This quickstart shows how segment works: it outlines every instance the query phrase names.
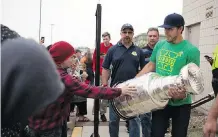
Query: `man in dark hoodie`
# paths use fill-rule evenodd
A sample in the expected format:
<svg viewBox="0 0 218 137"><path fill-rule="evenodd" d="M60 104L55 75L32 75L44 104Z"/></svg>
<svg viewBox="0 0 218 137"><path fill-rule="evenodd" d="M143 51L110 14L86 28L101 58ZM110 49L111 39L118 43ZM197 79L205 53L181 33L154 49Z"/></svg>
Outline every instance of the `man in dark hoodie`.
<svg viewBox="0 0 218 137"><path fill-rule="evenodd" d="M64 87L56 71L55 66L51 58L46 49L41 46L34 41L25 39L20 37L17 33L11 30L7 27L1 24L1 59L2 63L1 70L1 120L1 137L19 137L23 136L22 131L28 123L28 117L46 106L55 100L59 96L63 93Z"/></svg>

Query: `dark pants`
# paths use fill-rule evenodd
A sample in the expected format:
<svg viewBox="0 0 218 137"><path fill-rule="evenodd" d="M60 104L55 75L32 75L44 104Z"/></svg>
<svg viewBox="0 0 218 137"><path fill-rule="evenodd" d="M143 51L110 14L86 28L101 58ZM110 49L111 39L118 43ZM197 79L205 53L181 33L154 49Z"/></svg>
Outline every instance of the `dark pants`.
<svg viewBox="0 0 218 137"><path fill-rule="evenodd" d="M218 78L214 79L216 78L213 78L212 85L215 95L216 96L217 96L218 90Z"/></svg>
<svg viewBox="0 0 218 137"><path fill-rule="evenodd" d="M212 86L215 94L217 97L218 89L218 68L214 69L212 71L213 76L212 81Z"/></svg>
<svg viewBox="0 0 218 137"><path fill-rule="evenodd" d="M170 118L172 118L172 137L187 137L187 133L189 122L191 110L191 106L189 103L188 105L176 106L165 106L167 107L162 110L159 110L152 112L152 131L151 136L154 137L164 137L165 135L166 130L168 127L168 123Z"/></svg>
<svg viewBox="0 0 218 137"><path fill-rule="evenodd" d="M151 137L151 129L152 125L151 120L151 115L153 114L149 113L144 113L146 114L141 114L139 117L141 122L142 132L142 137Z"/></svg>
<svg viewBox="0 0 218 137"><path fill-rule="evenodd" d="M73 102L70 104L70 108L72 112L73 111L76 105L77 107L79 112L78 115L80 116L87 115L87 101L83 101L85 102Z"/></svg>

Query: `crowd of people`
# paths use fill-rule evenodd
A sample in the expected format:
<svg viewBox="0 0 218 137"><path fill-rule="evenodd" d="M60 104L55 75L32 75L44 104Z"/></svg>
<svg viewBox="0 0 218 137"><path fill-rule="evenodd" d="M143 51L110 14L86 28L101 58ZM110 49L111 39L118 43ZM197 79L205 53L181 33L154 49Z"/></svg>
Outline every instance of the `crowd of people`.
<svg viewBox="0 0 218 137"><path fill-rule="evenodd" d="M1 82L2 86L1 97L2 104L1 109L2 116L1 135L4 137L19 137L23 136L34 137L67 137L67 122L71 113L76 113L79 122L86 122L90 121L87 117L87 98L91 98L100 99L100 117L103 122L108 121L106 114L107 107L109 106L109 133L111 137L119 137L119 125L120 119L107 100L115 98L121 95L127 95L131 96L136 94L137 87L126 85L122 88L111 88L116 84L142 75L149 72L155 72L163 76L178 75L182 67L191 62L200 66L200 52L198 48L188 41L183 39L183 34L185 22L183 17L178 14L174 13L166 16L163 25L159 26L165 29L166 40L159 41L159 33L158 28L149 28L147 32L147 43L142 49L133 43L134 29L132 25L127 23L122 26L120 30L120 40L115 44L110 43L111 37L110 33L106 32L102 34L103 41L100 46L100 86L94 86L94 77L96 69L96 48L93 55L89 49L82 57L82 53L79 49L75 50L71 44L65 41L59 41L50 45L46 48L33 40L24 38L14 31L1 24L1 37L2 73ZM164 137L169 127L169 120L172 119L172 129L171 133L172 137L186 137L190 118L192 98L190 94L186 94L185 88L179 87L174 87L169 90L170 99L168 104L165 108L144 114L125 122L130 137L140 137L140 125L142 128L142 137ZM205 137L215 137L217 124L218 112L218 96L208 114L207 120L204 127L204 133ZM217 96L218 88L218 47L217 45L212 57L205 57L212 66L213 79L212 84L215 93Z"/></svg>

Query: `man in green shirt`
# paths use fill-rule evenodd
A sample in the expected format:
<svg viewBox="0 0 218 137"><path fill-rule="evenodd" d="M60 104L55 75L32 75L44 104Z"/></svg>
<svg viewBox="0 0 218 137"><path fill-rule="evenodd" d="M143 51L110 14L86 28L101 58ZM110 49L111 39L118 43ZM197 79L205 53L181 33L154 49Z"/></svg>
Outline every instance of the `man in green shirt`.
<svg viewBox="0 0 218 137"><path fill-rule="evenodd" d="M198 49L189 42L183 39L182 34L184 27L185 22L183 17L178 14L174 13L167 16L164 21L164 25L160 26L165 29L166 40L161 41L156 44L149 62L142 70L137 76L140 76L144 74L155 70L159 74L163 76L169 76L178 75L182 67L189 63L193 62L199 66L200 62L200 53ZM187 131L190 117L191 109L191 95L186 95L185 88L179 87L177 88L171 88L169 91L169 95L172 97L169 102L167 106L163 109L152 112L152 130L151 137L164 137L165 132L168 126L167 125L170 118L172 118L172 137L187 137Z"/></svg>

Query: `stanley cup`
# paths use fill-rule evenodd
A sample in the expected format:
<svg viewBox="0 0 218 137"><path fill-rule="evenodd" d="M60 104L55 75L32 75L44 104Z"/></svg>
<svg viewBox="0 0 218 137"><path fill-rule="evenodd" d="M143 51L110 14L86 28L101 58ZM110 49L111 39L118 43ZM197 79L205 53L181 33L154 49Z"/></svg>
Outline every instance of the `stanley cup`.
<svg viewBox="0 0 218 137"><path fill-rule="evenodd" d="M123 119L129 119L138 115L148 113L146 112L151 112L155 110L162 109L167 105L170 98L168 94L169 88L172 87L177 87L181 88L182 87L186 89L187 94L192 94L196 95L199 94L204 91L203 77L199 67L195 64L194 63L190 63L188 64L182 68L179 75L171 76L160 76L159 74L152 72L145 74L141 76L124 82L120 84L116 85L116 87L120 88L127 84L130 85L136 86L137 90L137 94L133 96L121 96L110 101L113 108L117 115L118 115Z"/></svg>

